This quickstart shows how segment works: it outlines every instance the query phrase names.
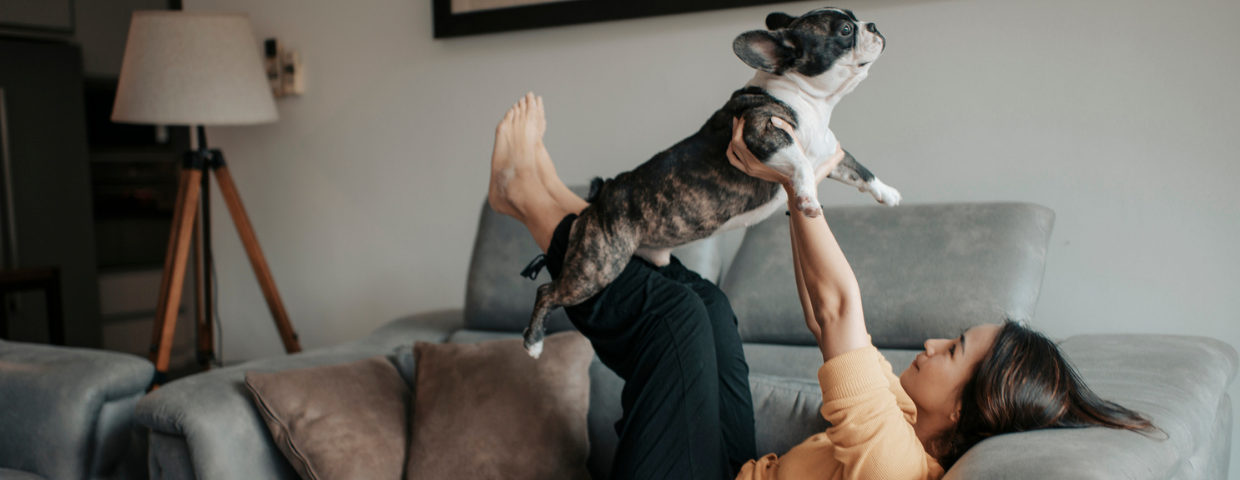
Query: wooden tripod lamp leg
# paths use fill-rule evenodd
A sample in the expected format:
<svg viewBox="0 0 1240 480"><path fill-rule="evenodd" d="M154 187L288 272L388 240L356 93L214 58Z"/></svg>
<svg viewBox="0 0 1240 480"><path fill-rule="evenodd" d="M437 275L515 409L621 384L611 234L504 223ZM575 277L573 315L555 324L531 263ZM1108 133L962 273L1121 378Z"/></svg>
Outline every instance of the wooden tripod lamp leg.
<svg viewBox="0 0 1240 480"><path fill-rule="evenodd" d="M182 171L180 188L173 221L173 225L157 307L153 346L150 359L155 364L157 372L166 373L168 370L177 317L184 285L188 256L190 252L194 223L200 190L200 181L202 170L188 168Z"/></svg>
<svg viewBox="0 0 1240 480"><path fill-rule="evenodd" d="M294 353L302 351L299 342L283 304L253 228L247 216L233 180L226 166L220 165L214 168L219 188L230 212L275 322L287 353Z"/></svg>
<svg viewBox="0 0 1240 480"><path fill-rule="evenodd" d="M181 169L171 228L165 254L165 259L157 301L156 312L163 312L167 298L175 256L176 243L179 236L179 229L185 197L188 188L187 184L190 173L188 169ZM151 337L151 343L148 356L152 363L156 360L163 328L159 314L157 313Z"/></svg>

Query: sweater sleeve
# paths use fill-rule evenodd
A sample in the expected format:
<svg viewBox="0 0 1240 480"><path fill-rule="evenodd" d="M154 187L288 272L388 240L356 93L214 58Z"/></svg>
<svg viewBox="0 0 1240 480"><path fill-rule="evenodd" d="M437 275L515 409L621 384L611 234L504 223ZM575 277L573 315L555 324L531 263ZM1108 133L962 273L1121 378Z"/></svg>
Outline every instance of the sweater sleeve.
<svg viewBox="0 0 1240 480"><path fill-rule="evenodd" d="M818 374L824 402L820 413L833 425L825 432L834 446L834 455L844 468L843 479L877 479L908 480L939 479L944 471L933 458L926 453L913 428L912 424L897 399L898 378L893 381L890 366L872 345L834 357L820 368Z"/></svg>
<svg viewBox="0 0 1240 480"><path fill-rule="evenodd" d="M916 424L917 420L917 412L915 404L901 386L899 377L893 373L893 369L891 365L881 353L878 354L880 369L889 382L889 389L895 397L898 408L902 411L906 421L910 424Z"/></svg>

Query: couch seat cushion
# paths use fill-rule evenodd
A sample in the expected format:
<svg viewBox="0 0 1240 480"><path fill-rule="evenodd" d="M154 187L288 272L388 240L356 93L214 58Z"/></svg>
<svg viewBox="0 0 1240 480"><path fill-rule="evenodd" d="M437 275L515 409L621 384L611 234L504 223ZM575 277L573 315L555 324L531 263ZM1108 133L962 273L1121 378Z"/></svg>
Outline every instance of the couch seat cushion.
<svg viewBox="0 0 1240 480"><path fill-rule="evenodd" d="M749 377L755 417L755 442L758 456L770 453L781 455L813 435L824 432L831 425L821 416L822 392L817 381L752 373Z"/></svg>

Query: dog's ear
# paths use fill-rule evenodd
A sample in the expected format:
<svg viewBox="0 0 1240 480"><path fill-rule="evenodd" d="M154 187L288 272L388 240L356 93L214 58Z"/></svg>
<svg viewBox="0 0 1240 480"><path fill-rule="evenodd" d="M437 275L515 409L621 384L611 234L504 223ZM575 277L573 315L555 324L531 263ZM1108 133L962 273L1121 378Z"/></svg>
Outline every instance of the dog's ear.
<svg viewBox="0 0 1240 480"><path fill-rule="evenodd" d="M733 45L734 53L750 67L770 73L779 74L792 67L799 56L799 44L787 30L768 31L756 30L742 34L735 39Z"/></svg>
<svg viewBox="0 0 1240 480"><path fill-rule="evenodd" d="M769 30L776 30L785 28L797 18L782 12L775 12L770 14L769 14L765 21L766 25Z"/></svg>

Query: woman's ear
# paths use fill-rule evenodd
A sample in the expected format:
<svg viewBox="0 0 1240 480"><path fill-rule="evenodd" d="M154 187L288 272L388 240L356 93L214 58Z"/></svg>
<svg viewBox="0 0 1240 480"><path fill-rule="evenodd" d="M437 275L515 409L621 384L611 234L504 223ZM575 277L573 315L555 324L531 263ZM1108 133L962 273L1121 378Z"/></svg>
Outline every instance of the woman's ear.
<svg viewBox="0 0 1240 480"><path fill-rule="evenodd" d="M958 399L955 405L953 412L949 416L949 420L953 423L958 423L961 415L962 406L962 402Z"/></svg>
<svg viewBox="0 0 1240 480"><path fill-rule="evenodd" d="M793 66L798 57L797 48L786 30L769 31L761 30L756 30L742 34L735 39L733 45L734 53L750 67L770 73L779 74Z"/></svg>

